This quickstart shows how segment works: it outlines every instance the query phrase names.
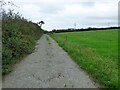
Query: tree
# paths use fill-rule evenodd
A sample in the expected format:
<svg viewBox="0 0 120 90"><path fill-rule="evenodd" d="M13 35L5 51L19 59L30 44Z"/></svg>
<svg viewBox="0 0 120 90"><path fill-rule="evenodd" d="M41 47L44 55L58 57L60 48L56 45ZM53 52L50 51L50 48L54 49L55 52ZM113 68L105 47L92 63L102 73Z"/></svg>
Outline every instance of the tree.
<svg viewBox="0 0 120 90"><path fill-rule="evenodd" d="M44 21L41 21L37 23L40 25L41 28L42 24L45 24Z"/></svg>

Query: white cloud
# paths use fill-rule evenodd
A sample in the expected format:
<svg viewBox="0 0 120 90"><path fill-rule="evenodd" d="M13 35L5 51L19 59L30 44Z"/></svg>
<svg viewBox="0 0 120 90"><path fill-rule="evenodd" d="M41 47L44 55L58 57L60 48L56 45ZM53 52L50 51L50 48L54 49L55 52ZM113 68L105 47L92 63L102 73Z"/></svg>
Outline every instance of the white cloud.
<svg viewBox="0 0 120 90"><path fill-rule="evenodd" d="M43 28L47 30L51 30L55 28L69 28L73 27L73 26L76 21L77 25L77 28L87 27L94 26L98 27L102 27L110 25L113 26L117 26L118 7L118 0L82 0L23 0L25 1L12 0L16 5L20 7L21 8L15 8L15 10L20 12L21 14L27 18L29 18L33 21L36 22L41 20L45 21L45 25L44 23Z"/></svg>

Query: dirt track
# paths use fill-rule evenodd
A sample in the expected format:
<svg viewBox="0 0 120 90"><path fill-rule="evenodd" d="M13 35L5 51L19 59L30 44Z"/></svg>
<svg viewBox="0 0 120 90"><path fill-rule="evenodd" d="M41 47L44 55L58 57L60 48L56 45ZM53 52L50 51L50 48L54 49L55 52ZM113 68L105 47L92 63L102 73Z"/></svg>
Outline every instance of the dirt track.
<svg viewBox="0 0 120 90"><path fill-rule="evenodd" d="M95 86L95 84L84 71L80 69L63 49L57 45L57 43L47 35L43 35L39 41L38 42L35 51L31 54L29 55L23 60L18 64L15 67L12 73L8 74L3 81L3 88L73 88L97 88L97 86Z"/></svg>

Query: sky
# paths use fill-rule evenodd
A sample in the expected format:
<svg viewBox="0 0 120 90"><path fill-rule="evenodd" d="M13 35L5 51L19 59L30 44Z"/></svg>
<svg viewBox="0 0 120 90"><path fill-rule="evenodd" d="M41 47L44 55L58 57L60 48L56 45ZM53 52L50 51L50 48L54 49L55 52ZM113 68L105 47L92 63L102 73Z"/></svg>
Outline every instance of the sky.
<svg viewBox="0 0 120 90"><path fill-rule="evenodd" d="M43 21L46 23L41 27L45 30L50 31L54 29L63 29L74 28L74 24L76 23L76 28L80 28L95 27L103 27L118 26L118 1L120 0L22 0L24 1L16 0L9 0L10 1L12 1L18 7L11 7L9 8L14 8L15 12L19 12L23 16L28 19L36 23L42 20ZM9 1L7 0L5 0L5 1Z"/></svg>

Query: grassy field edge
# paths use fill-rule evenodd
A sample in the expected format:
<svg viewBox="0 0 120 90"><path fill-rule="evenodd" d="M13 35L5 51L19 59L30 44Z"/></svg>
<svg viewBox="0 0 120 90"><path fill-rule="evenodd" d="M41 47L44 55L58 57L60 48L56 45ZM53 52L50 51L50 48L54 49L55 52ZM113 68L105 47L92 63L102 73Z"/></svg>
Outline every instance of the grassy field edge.
<svg viewBox="0 0 120 90"><path fill-rule="evenodd" d="M94 80L102 85L102 86L112 88L118 88L118 66L117 68L116 63L109 59L111 58L107 57L103 57L98 53L93 49L95 48L85 47L81 47L78 45L71 45L73 44L66 40L64 40L60 38L57 35L53 34L55 35L50 35L56 42L57 40L58 45L64 49L72 58L80 67L88 72L88 74L90 74Z"/></svg>

